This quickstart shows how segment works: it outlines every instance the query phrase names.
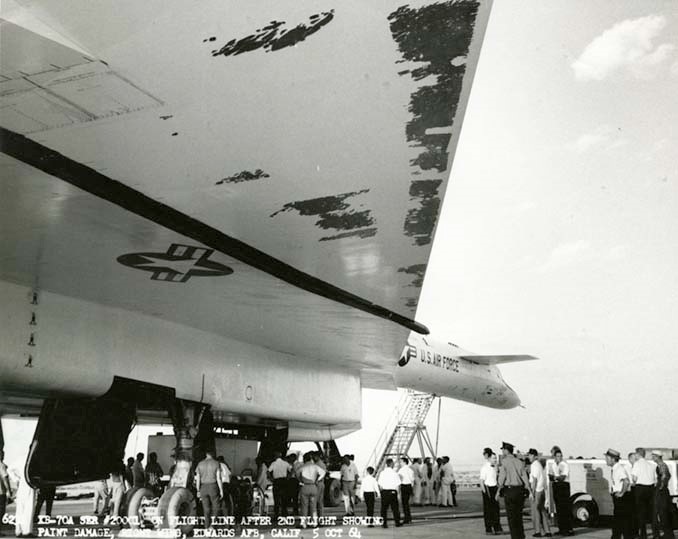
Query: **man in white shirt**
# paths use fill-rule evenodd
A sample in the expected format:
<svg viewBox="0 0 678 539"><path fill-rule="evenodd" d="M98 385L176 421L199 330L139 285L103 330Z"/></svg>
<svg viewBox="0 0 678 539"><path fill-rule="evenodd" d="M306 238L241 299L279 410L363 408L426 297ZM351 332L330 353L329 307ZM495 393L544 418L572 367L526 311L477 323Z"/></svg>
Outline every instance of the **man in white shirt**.
<svg viewBox="0 0 678 539"><path fill-rule="evenodd" d="M281 452L277 451L274 454L274 461L268 467L268 473L273 485L274 509L274 517L277 522L278 516L287 516L286 497L287 476L292 472L292 466L286 461L281 458Z"/></svg>
<svg viewBox="0 0 678 539"><path fill-rule="evenodd" d="M486 447L482 453L486 461L481 468L480 473L480 485L482 493L483 505L483 511L486 534L491 534L498 535L503 533L500 522L500 512L499 503L496 499L497 485L497 457L490 447Z"/></svg>
<svg viewBox="0 0 678 539"><path fill-rule="evenodd" d="M412 495L414 479L414 472L409 464L409 459L406 457L401 457L401 465L398 471L401 483L400 488L401 500L403 507L404 518L403 523L406 524L411 523L410 499Z"/></svg>
<svg viewBox="0 0 678 539"><path fill-rule="evenodd" d="M549 515L545 508L545 498L546 476L544 469L538 458L538 451L532 447L528 452L527 456L530 463L530 483L529 485L533 526L535 530L533 537L552 537L549 521Z"/></svg>
<svg viewBox="0 0 678 539"><path fill-rule="evenodd" d="M456 505L455 501L455 497L452 490L453 486L456 486L454 472L452 465L448 456L443 456L443 462L441 484L441 506L453 507Z"/></svg>
<svg viewBox="0 0 678 539"><path fill-rule="evenodd" d="M366 505L366 517L373 517L374 513L375 499L379 497L379 487L377 481L374 476L374 468L370 466L366 468L366 473L362 480L361 487L362 496ZM367 527L373 527L373 524L369 523Z"/></svg>
<svg viewBox="0 0 678 539"><path fill-rule="evenodd" d="M626 469L620 462L620 452L609 448L605 455L608 466L612 467L610 490L614 507L613 514L612 539L632 539L633 535L631 523L629 507L630 499L630 478Z"/></svg>
<svg viewBox="0 0 678 539"><path fill-rule="evenodd" d="M387 523L388 509L390 508L392 512L396 527L402 526L400 519L400 514L397 497L399 487L401 483L399 474L394 469L394 464L393 460L389 458L386 462L386 466L379 475L378 480L378 484L380 488L382 501L381 508L381 515L383 520L382 527L387 528Z"/></svg>
<svg viewBox="0 0 678 539"><path fill-rule="evenodd" d="M350 459L348 454L343 457L343 463L340 469L340 475L342 492L345 510L345 516L354 516L354 504L355 488L359 475L357 469Z"/></svg>
<svg viewBox="0 0 678 539"><path fill-rule="evenodd" d="M560 535L572 536L574 533L572 527L572 518L571 514L572 510L570 498L569 465L564 461L562 451L558 446L554 446L551 451L554 460L549 463L550 464L548 473L551 484L556 511L557 521Z"/></svg>
<svg viewBox="0 0 678 539"><path fill-rule="evenodd" d="M652 524L653 533L653 537L659 537L659 531L656 527L653 517L654 513L655 497L657 478L657 467L656 463L645 459L646 453L644 448L636 448L636 457L631 472L635 505L638 519L639 535L641 539L647 539L647 523Z"/></svg>

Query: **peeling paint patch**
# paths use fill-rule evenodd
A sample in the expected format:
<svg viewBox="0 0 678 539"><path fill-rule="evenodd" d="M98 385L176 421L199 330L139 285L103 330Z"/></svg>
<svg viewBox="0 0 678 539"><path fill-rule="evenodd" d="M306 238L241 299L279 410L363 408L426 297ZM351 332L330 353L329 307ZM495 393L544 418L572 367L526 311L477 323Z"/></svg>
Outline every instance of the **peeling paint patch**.
<svg viewBox="0 0 678 539"><path fill-rule="evenodd" d="M398 269L398 273L404 273L415 276L410 286L421 288L423 284L425 273L427 266L426 264L417 264L407 267L402 267Z"/></svg>
<svg viewBox="0 0 678 539"><path fill-rule="evenodd" d="M447 168L449 156L447 148L450 140L452 126L459 101L466 67L465 62L473 35L479 4L477 0L456 0L432 4L419 8L401 7L389 15L390 29L405 62L416 62L420 67L398 72L402 76L409 74L416 82L430 77L435 82L430 85L423 85L412 93L408 109L412 116L406 127L406 139L415 147L422 147L423 151L411 161L412 165L424 170L436 170L443 173ZM428 128L448 127L449 133L431 135L426 133Z"/></svg>
<svg viewBox="0 0 678 539"><path fill-rule="evenodd" d="M228 184L233 184L257 180L270 177L271 176L260 169L256 169L254 172L242 171L234 175L226 177L216 182L215 185Z"/></svg>
<svg viewBox="0 0 678 539"><path fill-rule="evenodd" d="M325 229L350 230L372 226L376 223L369 210L362 210L358 211L351 209L351 205L347 200L356 196L369 192L369 188L359 191L301 201L292 202L284 205L283 208L270 215L272 217L284 212L296 211L303 216L318 216L319 220L314 224L320 228Z"/></svg>
<svg viewBox="0 0 678 539"><path fill-rule="evenodd" d="M407 298L406 304L406 307L412 308L416 308L418 305L418 298Z"/></svg>
<svg viewBox="0 0 678 539"><path fill-rule="evenodd" d="M284 28L285 21L272 21L267 25L244 38L231 40L219 49L212 51L212 56L233 56L263 48L267 52L275 51L298 44L311 35L317 32L334 18L334 9L330 11L312 15L306 24L302 23L290 29ZM214 41L210 37L209 41Z"/></svg>
<svg viewBox="0 0 678 539"><path fill-rule="evenodd" d="M431 243L432 236L440 207L440 199L438 195L439 190L442 180L416 180L411 183L409 192L411 200L418 202L418 206L409 210L406 217L404 227L404 231L406 235L414 238L415 245L425 245Z"/></svg>
<svg viewBox="0 0 678 539"><path fill-rule="evenodd" d="M363 239L375 236L378 230L376 227L374 228L369 228L348 232L341 233L331 236L322 237L319 241L329 241L348 238L352 238Z"/></svg>
<svg viewBox="0 0 678 539"><path fill-rule="evenodd" d="M162 115L161 114L160 119L165 120L173 118L173 115Z"/></svg>

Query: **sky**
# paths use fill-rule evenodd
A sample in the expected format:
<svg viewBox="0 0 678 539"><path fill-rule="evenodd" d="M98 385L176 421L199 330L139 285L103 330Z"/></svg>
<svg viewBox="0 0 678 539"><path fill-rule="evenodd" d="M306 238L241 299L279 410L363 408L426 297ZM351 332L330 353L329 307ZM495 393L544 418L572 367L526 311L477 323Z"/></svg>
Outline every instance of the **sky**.
<svg viewBox="0 0 678 539"><path fill-rule="evenodd" d="M498 448L503 439L525 451L531 447L547 452L556 443L569 455L600 456L610 446L626 453L636 446L678 446L678 425L671 397L678 378L678 176L678 3L666 1L498 1L494 4L437 231L417 318L435 333L477 353L527 353L540 357L540 361L501 366L505 378L521 397L525 409L494 410L447 399L442 402L439 449L460 465L480 463L483 446ZM381 404L391 397L380 391L364 391L364 429L339 443L372 447L385 421ZM428 425L434 439L436 413L431 411Z"/></svg>
<svg viewBox="0 0 678 539"><path fill-rule="evenodd" d="M504 377L522 398L524 407L504 412L443 398L438 446L459 466L477 465L484 446L498 447L503 439L523 450L533 447L545 452L558 443L567 455L600 456L609 446L626 453L635 446L678 446L678 425L670 398L678 376L678 248L678 101L678 4L672 1L495 0L440 219L417 316L432 332L475 352L485 354L528 353L539 357L540 361L502 366ZM366 459L400 395L368 389L363 394L363 429L338 441L340 449ZM9 463L30 440L29 428L4 419ZM145 445L135 433L128 445L128 454ZM427 421L435 442L436 408Z"/></svg>

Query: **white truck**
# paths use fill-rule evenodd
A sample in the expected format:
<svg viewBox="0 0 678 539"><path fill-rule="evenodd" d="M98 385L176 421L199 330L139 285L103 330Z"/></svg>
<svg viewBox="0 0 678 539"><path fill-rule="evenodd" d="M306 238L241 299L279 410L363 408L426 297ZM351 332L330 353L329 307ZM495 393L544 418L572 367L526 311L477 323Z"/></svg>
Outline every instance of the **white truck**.
<svg viewBox="0 0 678 539"><path fill-rule="evenodd" d="M567 461L570 472L570 488L574 521L582 526L594 526L600 517L611 517L613 513L613 505L610 493L611 468L607 465L605 459L575 459ZM671 460L665 460L671 474L669 485L669 492L673 501L674 528L678 523L678 460L672 460L676 456L673 450L663 450ZM621 462L628 466L628 461Z"/></svg>

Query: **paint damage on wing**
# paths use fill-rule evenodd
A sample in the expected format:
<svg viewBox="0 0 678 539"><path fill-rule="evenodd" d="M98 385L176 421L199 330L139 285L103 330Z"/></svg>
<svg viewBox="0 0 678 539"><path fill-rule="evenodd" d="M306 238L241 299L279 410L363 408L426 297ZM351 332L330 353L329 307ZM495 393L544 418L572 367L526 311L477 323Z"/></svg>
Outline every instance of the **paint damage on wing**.
<svg viewBox="0 0 678 539"><path fill-rule="evenodd" d="M412 95L408 109L413 117L406 127L407 141L425 150L410 163L426 170L436 169L439 173L446 170L449 155L447 149L451 134L451 129L460 97L466 66L459 60L467 57L473 34L479 3L475 0L463 1L451 1L433 4L419 8L401 7L388 17L392 34L404 61L416 62L418 67L398 72L402 76L409 74L416 81L431 80L433 84L420 86ZM427 134L427 129L449 126L450 133L438 134Z"/></svg>
<svg viewBox="0 0 678 539"><path fill-rule="evenodd" d="M441 203L440 197L438 196L439 190L442 180L416 180L411 183L409 192L410 196L410 200L417 201L418 205L414 208L409 209L405 221L404 230L406 235L414 238L415 245L426 245L431 242L434 229Z"/></svg>
<svg viewBox="0 0 678 539"><path fill-rule="evenodd" d="M415 8L404 5L389 15L390 29L402 57L398 64L408 63L408 69L398 71L398 75L411 77L413 81L420 83L411 95L408 107L411 117L405 128L407 141L417 154L410 159L413 175L420 175L423 171L428 175L446 174L449 164L449 146L466 71L466 61L474 33L479 7L479 0L452 0ZM414 180L410 186L411 200L417 201L418 205L408 210L404 225L405 234L414 238L416 246L430 244L440 207L439 189L444 179Z"/></svg>
<svg viewBox="0 0 678 539"><path fill-rule="evenodd" d="M398 273L404 273L414 276L413 280L410 286L420 288L422 287L426 269L428 264L416 264L406 267L402 267L398 269Z"/></svg>
<svg viewBox="0 0 678 539"><path fill-rule="evenodd" d="M215 185L230 184L235 184L239 183L252 181L270 177L271 176L260 169L256 169L254 172L246 171L242 171L234 175L228 176L216 182L215 181Z"/></svg>
<svg viewBox="0 0 678 539"><path fill-rule="evenodd" d="M315 224L318 228L327 229L333 229L343 231L352 231L373 226L375 221L371 214L371 210L355 210L348 200L359 195L367 193L370 189L366 189L353 192L288 203L279 210L269 216L274 217L280 213L296 211L303 216L315 216L319 217ZM362 231L362 236L357 230L353 237L367 237L375 235L367 231ZM332 239L341 239L341 234L335 237L329 236L321 239L321 241L328 241Z"/></svg>
<svg viewBox="0 0 678 539"><path fill-rule="evenodd" d="M312 15L307 23L301 23L291 29L283 28L287 24L283 21L272 21L267 25L257 30L252 34L240 39L232 39L221 48L212 51L212 56L234 56L259 49L263 49L266 52L276 51L288 47L294 46L313 34L317 32L334 18L334 9L330 11ZM213 37L202 41L207 42L214 41Z"/></svg>

